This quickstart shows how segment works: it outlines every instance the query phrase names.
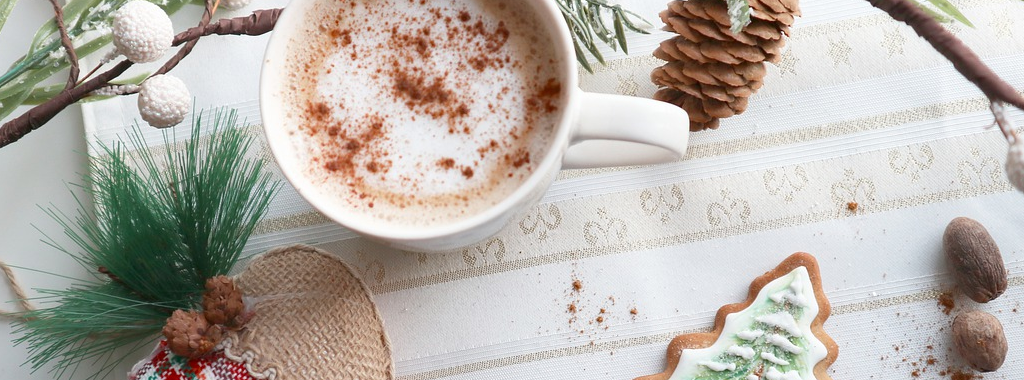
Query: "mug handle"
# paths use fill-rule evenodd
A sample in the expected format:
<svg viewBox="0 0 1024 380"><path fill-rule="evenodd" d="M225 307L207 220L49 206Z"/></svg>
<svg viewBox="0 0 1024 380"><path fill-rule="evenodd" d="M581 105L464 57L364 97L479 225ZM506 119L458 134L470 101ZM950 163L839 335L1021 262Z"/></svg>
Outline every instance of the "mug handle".
<svg viewBox="0 0 1024 380"><path fill-rule="evenodd" d="M570 137L570 145L563 159L563 169L575 169L664 163L677 161L684 155L688 144L689 130L689 115L680 108L668 103L642 98L628 96L585 92L577 90L582 106L578 108L574 130Z"/></svg>

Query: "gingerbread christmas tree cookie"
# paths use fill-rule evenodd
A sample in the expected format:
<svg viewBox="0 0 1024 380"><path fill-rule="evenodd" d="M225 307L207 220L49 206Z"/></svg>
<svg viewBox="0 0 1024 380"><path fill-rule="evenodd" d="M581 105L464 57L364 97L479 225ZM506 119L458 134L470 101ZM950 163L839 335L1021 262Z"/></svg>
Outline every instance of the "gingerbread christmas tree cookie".
<svg viewBox="0 0 1024 380"><path fill-rule="evenodd" d="M668 366L664 372L640 378L636 380L831 380L826 370L835 360L838 354L838 347L822 328L830 313L830 306L822 290L817 262L809 253L795 253L778 266L752 282L747 299L741 303L726 305L718 310L713 332L679 335L668 345Z"/></svg>

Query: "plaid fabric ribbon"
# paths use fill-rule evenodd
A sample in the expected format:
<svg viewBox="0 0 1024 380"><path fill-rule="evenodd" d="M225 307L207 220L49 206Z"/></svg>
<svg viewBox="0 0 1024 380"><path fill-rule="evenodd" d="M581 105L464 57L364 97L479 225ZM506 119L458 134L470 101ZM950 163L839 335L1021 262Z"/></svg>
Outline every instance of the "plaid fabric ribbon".
<svg viewBox="0 0 1024 380"><path fill-rule="evenodd" d="M244 364L227 358L222 349L198 359L189 359L175 355L168 350L166 340L162 340L149 358L137 364L132 370L128 377L129 380L255 380L246 369Z"/></svg>

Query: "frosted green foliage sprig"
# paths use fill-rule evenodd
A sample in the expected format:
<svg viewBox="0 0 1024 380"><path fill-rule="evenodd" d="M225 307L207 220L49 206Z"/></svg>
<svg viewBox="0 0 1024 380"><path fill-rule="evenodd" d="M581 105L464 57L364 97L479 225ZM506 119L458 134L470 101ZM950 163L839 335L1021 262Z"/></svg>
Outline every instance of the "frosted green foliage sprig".
<svg viewBox="0 0 1024 380"><path fill-rule="evenodd" d="M972 28L973 24L952 3L947 0L913 0L919 7L934 18L940 21L945 22L956 20ZM747 0L726 0L728 7L728 12L730 19L730 29L732 33L737 34L751 22L752 11Z"/></svg>
<svg viewBox="0 0 1024 380"><path fill-rule="evenodd" d="M598 41L605 43L614 50L621 48L623 52L628 53L628 49L626 37L627 30L636 33L647 34L651 24L635 13L625 9L621 5L611 4L605 0L557 0L557 4L568 26L573 42L577 60L582 67L589 72L594 72L587 57L587 52L603 65L605 61L597 46Z"/></svg>
<svg viewBox="0 0 1024 380"><path fill-rule="evenodd" d="M751 9L747 0L727 0L728 12L730 19L730 31L734 34L739 34L751 21Z"/></svg>
<svg viewBox="0 0 1024 380"><path fill-rule="evenodd" d="M42 25L33 38L28 52L13 63L7 71L0 75L0 119L6 117L20 105L32 105L41 103L57 94L54 87L40 84L70 66L62 46L59 32L55 22L51 19ZM70 0L63 8L64 22L78 56L83 57L110 46L112 40L110 28L113 13L130 0ZM202 4L195 0L146 0L157 5L170 15L186 4L191 3ZM2 0L0 4L0 28L2 28L17 0ZM10 39L11 32L0 35L0 45L4 45L3 40Z"/></svg>
<svg viewBox="0 0 1024 380"><path fill-rule="evenodd" d="M211 134L200 138L203 115L195 117L191 138L178 149L170 132L163 134L168 151L160 157L150 156L138 126L130 136L128 145L122 142L100 147L101 154L90 161L92 175L84 186L96 206L92 214L83 207L70 216L59 210L47 210L60 224L74 246L59 246L50 239L50 245L68 254L95 276L91 280L80 281L66 290L40 290L42 304L52 306L25 313L17 326L15 343L28 348L33 371L49 366L54 378L85 377L74 372L80 365L91 364L96 369L88 379L106 377L126 356L117 353L120 347L134 351L152 344L169 316L175 309L198 309L207 278L227 274L234 265L280 184L272 180L263 160L246 157L254 138L239 128L235 111L214 111L212 117Z"/></svg>
<svg viewBox="0 0 1024 380"><path fill-rule="evenodd" d="M919 7L934 18L944 22L955 20L973 28L974 26L964 14L960 11L948 0L915 0Z"/></svg>

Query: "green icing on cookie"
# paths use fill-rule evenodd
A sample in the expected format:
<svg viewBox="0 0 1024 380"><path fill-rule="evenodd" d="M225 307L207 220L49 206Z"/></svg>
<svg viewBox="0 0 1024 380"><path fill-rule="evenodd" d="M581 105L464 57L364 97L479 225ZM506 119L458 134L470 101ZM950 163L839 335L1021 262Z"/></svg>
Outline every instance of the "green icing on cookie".
<svg viewBox="0 0 1024 380"><path fill-rule="evenodd" d="M811 325L819 310L812 283L806 267L798 267L789 273L772 281L762 288L753 302L747 308L727 316L722 333L714 344L705 348L683 350L679 363L669 380L814 380L813 367L827 355L827 348L812 332Z"/></svg>

